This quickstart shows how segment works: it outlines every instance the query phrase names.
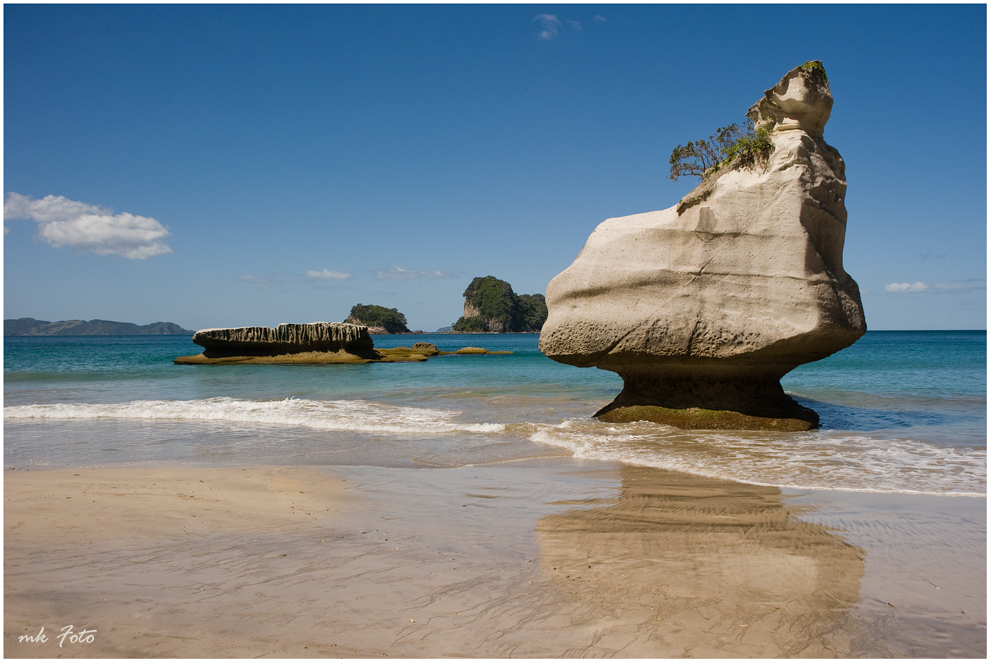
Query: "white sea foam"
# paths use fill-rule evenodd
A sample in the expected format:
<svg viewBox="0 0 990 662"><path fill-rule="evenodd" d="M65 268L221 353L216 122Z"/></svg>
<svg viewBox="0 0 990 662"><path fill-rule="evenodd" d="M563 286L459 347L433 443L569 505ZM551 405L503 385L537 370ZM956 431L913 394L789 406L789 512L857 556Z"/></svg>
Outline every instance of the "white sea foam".
<svg viewBox="0 0 990 662"><path fill-rule="evenodd" d="M911 439L883 438L845 431L817 431L805 433L714 432L686 431L649 423L611 425L583 417L554 425L526 423L505 424L463 421L460 410L408 407L361 400L324 401L297 399L259 401L219 397L202 400L152 400L102 404L41 404L4 407L5 420L85 420L89 419L203 421L301 427L320 430L393 435L440 436L458 433L493 435L479 441L485 444L513 443L523 439L568 450L576 457L623 462L760 485L815 489L967 495L986 495L986 449L977 447L944 447Z"/></svg>
<svg viewBox="0 0 990 662"><path fill-rule="evenodd" d="M575 457L616 461L768 486L872 492L894 492L968 496L985 496L987 475L986 448L941 447L915 440L875 438L862 434L823 431L795 434L692 432L646 423L611 426L597 421L567 421L557 426L542 426L529 437L533 441L571 450Z"/></svg>
<svg viewBox="0 0 990 662"><path fill-rule="evenodd" d="M5 420L24 419L77 420L98 419L208 421L296 426L325 430L375 433L435 435L457 432L482 433L501 432L505 425L490 423L463 423L456 420L460 413L456 411L395 406L362 400L320 401L296 399L257 401L217 397L203 400L182 401L152 400L102 404L44 404L4 407Z"/></svg>

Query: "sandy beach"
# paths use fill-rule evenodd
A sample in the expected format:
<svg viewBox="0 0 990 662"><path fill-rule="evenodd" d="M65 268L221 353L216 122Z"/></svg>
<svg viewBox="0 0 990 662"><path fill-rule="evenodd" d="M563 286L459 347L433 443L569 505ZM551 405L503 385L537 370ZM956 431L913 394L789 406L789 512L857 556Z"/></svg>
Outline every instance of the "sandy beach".
<svg viewBox="0 0 990 662"><path fill-rule="evenodd" d="M787 495L780 490L614 463L552 458L452 469L393 469L362 467L130 467L5 472L5 657L833 657L837 656L986 657L986 499L821 491ZM69 624L80 638L57 637Z"/></svg>

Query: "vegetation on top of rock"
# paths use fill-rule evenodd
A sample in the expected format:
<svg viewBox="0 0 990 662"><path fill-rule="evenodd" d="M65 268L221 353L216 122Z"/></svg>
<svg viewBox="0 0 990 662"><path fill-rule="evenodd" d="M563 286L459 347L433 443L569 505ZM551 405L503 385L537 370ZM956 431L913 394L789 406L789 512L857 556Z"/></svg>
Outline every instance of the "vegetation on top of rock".
<svg viewBox="0 0 990 662"><path fill-rule="evenodd" d="M409 333L406 317L395 308L386 308L382 306L357 304L353 306L348 317L344 321L348 323L366 326L370 328L379 328L390 334Z"/></svg>
<svg viewBox="0 0 990 662"><path fill-rule="evenodd" d="M474 278L464 293L465 300L464 315L453 326L453 331L460 333L491 332L501 333L508 332L539 332L548 315L545 299L542 294L524 295L516 295L509 283L491 276Z"/></svg>
<svg viewBox="0 0 990 662"><path fill-rule="evenodd" d="M828 78L824 67L822 61L818 60L809 61L801 65L801 69L808 72L820 74L826 84L828 84Z"/></svg>
<svg viewBox="0 0 990 662"><path fill-rule="evenodd" d="M745 129L736 124L718 128L707 140L690 141L685 145L678 145L672 152L670 159L670 179L676 181L681 175L694 175L705 181L726 166L743 167L765 166L774 149L772 136L777 122L773 118L765 117L761 120L758 111L755 116L760 123L754 126L752 108ZM811 87L828 88L828 76L820 59L806 62L795 69L804 77Z"/></svg>
<svg viewBox="0 0 990 662"><path fill-rule="evenodd" d="M765 164L774 149L771 137L775 126L773 121L762 122L759 127L754 127L752 120L747 120L746 130L734 123L726 127L721 127L706 140L692 141L683 146L679 145L673 151L670 158L670 179L676 181L680 176L687 175L697 176L703 181L734 161L738 167L749 167Z"/></svg>
<svg viewBox="0 0 990 662"><path fill-rule="evenodd" d="M79 320L72 320L53 322L31 318L4 319L4 336L113 336L152 335L192 335L194 331L185 329L171 322L158 322L146 325L95 319L89 321Z"/></svg>

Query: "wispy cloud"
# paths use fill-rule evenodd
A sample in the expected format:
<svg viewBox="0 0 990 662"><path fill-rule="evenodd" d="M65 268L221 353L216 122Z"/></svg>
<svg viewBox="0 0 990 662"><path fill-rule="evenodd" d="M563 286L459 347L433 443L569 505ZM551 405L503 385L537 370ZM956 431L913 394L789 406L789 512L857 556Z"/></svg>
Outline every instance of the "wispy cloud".
<svg viewBox="0 0 990 662"><path fill-rule="evenodd" d="M351 278L352 274L344 272L323 269L322 271L310 270L305 273L305 277L296 275L288 276L283 273L276 273L272 275L264 277L259 277L252 275L241 275L236 277L236 280L260 284L277 284L300 283L309 279L332 280L343 280Z"/></svg>
<svg viewBox="0 0 990 662"><path fill-rule="evenodd" d="M400 279L423 278L450 278L454 275L438 271L423 271L409 270L398 267L385 270L378 270L375 276L379 279Z"/></svg>
<svg viewBox="0 0 990 662"><path fill-rule="evenodd" d="M933 286L936 291L947 292L957 292L984 289L986 288L986 279L975 278L959 280L937 283Z"/></svg>
<svg viewBox="0 0 990 662"><path fill-rule="evenodd" d="M566 23L576 30L581 30L581 26L580 22L575 20L568 19L567 18Z"/></svg>
<svg viewBox="0 0 990 662"><path fill-rule="evenodd" d="M241 275L236 277L237 282L238 281L249 283L259 286L263 290L268 291L270 285L282 282L277 279L271 279L261 278L251 275Z"/></svg>
<svg viewBox="0 0 990 662"><path fill-rule="evenodd" d="M973 278L944 282L940 282L930 286L920 281L913 283L891 283L884 286L884 291L895 293L916 293L920 292L941 293L961 292L982 289L986 289L986 279Z"/></svg>
<svg viewBox="0 0 990 662"><path fill-rule="evenodd" d="M597 14L593 17L594 22L607 22L605 18L602 16Z"/></svg>
<svg viewBox="0 0 990 662"><path fill-rule="evenodd" d="M537 35L538 39L549 41L556 37L559 31L561 24L556 15L548 14L540 14L532 20L540 22L542 29Z"/></svg>
<svg viewBox="0 0 990 662"><path fill-rule="evenodd" d="M919 261L924 261L936 259L942 259L946 257L946 253L941 253L935 254L924 252L919 252L915 254L915 259Z"/></svg>
<svg viewBox="0 0 990 662"><path fill-rule="evenodd" d="M116 254L129 259L144 259L148 257L173 252L162 240L171 234L159 221L152 218L126 213L114 214L111 210L58 196L50 195L38 200L11 191L4 202L4 219L30 219L38 223L37 237L56 247L69 246L80 252L88 252L104 255Z"/></svg>
<svg viewBox="0 0 990 662"><path fill-rule="evenodd" d="M306 276L312 278L331 280L344 280L352 277L352 274L343 272L324 269L320 271L311 270L306 272Z"/></svg>
<svg viewBox="0 0 990 662"><path fill-rule="evenodd" d="M252 275L242 275L235 278L240 281L247 282L264 285L270 284L275 281L268 279L259 278Z"/></svg>
<svg viewBox="0 0 990 662"><path fill-rule="evenodd" d="M889 292L919 292L928 290L929 286L922 282L919 281L912 284L907 282L901 283L889 283L884 286L884 291Z"/></svg>

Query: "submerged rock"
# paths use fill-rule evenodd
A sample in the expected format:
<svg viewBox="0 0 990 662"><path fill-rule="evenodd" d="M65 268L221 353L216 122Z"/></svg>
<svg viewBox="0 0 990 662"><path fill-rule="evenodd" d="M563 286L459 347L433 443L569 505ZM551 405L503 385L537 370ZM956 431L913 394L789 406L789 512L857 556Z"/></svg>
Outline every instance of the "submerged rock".
<svg viewBox="0 0 990 662"><path fill-rule="evenodd" d="M553 360L581 367L594 366L620 374L625 386L615 401L595 415L613 420L653 420L685 427L706 427L713 410L734 412L766 421L747 421L746 428L782 429L780 419L793 419L783 428L817 427L818 415L794 402L781 388L779 378L799 365L821 359L852 344L867 331L858 285L843 269L842 256L846 224L844 164L838 152L822 139L833 101L821 65L792 69L748 111L757 126L774 119L773 150L765 164L725 163L673 208L607 220L595 230L572 265L549 283L546 297L550 315L541 333L540 350ZM680 410L674 418L662 410Z"/></svg>
<svg viewBox="0 0 990 662"><path fill-rule="evenodd" d="M427 356L432 356L440 354L440 352L434 343L418 342L412 346L412 351L421 353Z"/></svg>

